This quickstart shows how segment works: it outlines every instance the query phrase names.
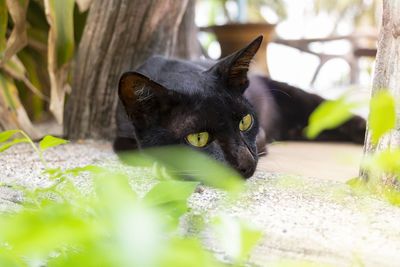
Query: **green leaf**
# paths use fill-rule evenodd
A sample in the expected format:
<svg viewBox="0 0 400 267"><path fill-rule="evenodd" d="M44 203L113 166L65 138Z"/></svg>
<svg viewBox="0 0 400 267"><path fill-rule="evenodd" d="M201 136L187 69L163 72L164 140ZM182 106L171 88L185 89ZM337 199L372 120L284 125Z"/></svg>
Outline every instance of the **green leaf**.
<svg viewBox="0 0 400 267"><path fill-rule="evenodd" d="M4 142L10 139L12 135L14 135L16 133L22 132L19 130L8 130L10 131L5 131L0 133L0 143Z"/></svg>
<svg viewBox="0 0 400 267"><path fill-rule="evenodd" d="M143 165L151 166L155 161L160 163L167 168L168 172L174 174L182 179L187 179L201 181L208 185L234 192L239 192L243 187L244 182L241 176L233 169L211 158L203 153L194 150L187 147L179 146L172 146L168 147L146 149L139 152L120 154L121 159L126 163L134 166Z"/></svg>
<svg viewBox="0 0 400 267"><path fill-rule="evenodd" d="M370 106L370 114L368 120L368 125L372 133L372 141L375 145L379 141L380 137L395 127L396 119L395 100L389 92L385 91L380 91L371 99Z"/></svg>
<svg viewBox="0 0 400 267"><path fill-rule="evenodd" d="M21 260L16 257L14 256L16 255L12 255L12 252L8 249L4 247L2 246L4 245L0 245L0 266L15 267L24 266L24 265Z"/></svg>
<svg viewBox="0 0 400 267"><path fill-rule="evenodd" d="M159 266L164 267L199 267L210 266L214 267L225 266L229 266L217 261L209 252L205 251L198 239L190 238L183 239L179 238L174 238L166 247L164 252Z"/></svg>
<svg viewBox="0 0 400 267"><path fill-rule="evenodd" d="M40 147L41 151L45 151L47 149L51 147L58 146L58 145L67 143L68 141L63 139L54 137L50 135L46 135L40 142Z"/></svg>
<svg viewBox="0 0 400 267"><path fill-rule="evenodd" d="M24 142L28 142L30 141L26 138L16 138L12 141L4 144L0 147L0 152L2 152L8 149L12 146L18 143Z"/></svg>
<svg viewBox="0 0 400 267"><path fill-rule="evenodd" d="M353 188L357 188L365 186L366 183L359 177L354 177L356 178L348 179L350 180L346 181L346 184Z"/></svg>
<svg viewBox="0 0 400 267"><path fill-rule="evenodd" d="M250 251L253 247L259 240L262 235L262 232L252 227L246 223L242 222L237 219L227 215L222 215L218 216L213 225L217 238L221 245L224 251L237 262L237 263L246 259L249 255Z"/></svg>
<svg viewBox="0 0 400 267"><path fill-rule="evenodd" d="M132 188L129 183L128 179L125 175L107 171L105 172L99 172L94 175L94 183L96 191L96 194L100 201L105 204L113 210L115 205L120 205L120 203L129 203L136 202L137 198L138 198L136 192Z"/></svg>
<svg viewBox="0 0 400 267"><path fill-rule="evenodd" d="M42 174L48 174L52 176L54 175L58 175L61 171L62 172L60 167L56 167L58 168L51 169L47 169L40 174L44 175Z"/></svg>
<svg viewBox="0 0 400 267"><path fill-rule="evenodd" d="M396 206L400 206L400 191L398 189L392 188L386 188L386 189L383 194L384 194L384 196L391 204Z"/></svg>
<svg viewBox="0 0 400 267"><path fill-rule="evenodd" d="M391 149L391 148L373 154L373 155L364 158L361 163L361 168L366 170L370 172L372 176L379 176L383 173L395 175L399 177L400 173L400 149Z"/></svg>
<svg viewBox="0 0 400 267"><path fill-rule="evenodd" d="M72 57L74 52L74 33L73 20L74 0L65 0L61 1L55 0L48 0L49 2L50 14L55 27L50 30L54 30L55 34L57 63L59 69L64 63L69 61Z"/></svg>
<svg viewBox="0 0 400 267"><path fill-rule="evenodd" d="M93 174L99 174L107 172L104 168L94 165L88 165L84 167L79 167L71 169L65 171L66 173L71 174L76 176L81 174L81 172L89 172Z"/></svg>
<svg viewBox="0 0 400 267"><path fill-rule="evenodd" d="M344 96L338 100L332 101L326 101L319 105L309 117L309 124L305 130L305 134L307 138L312 139L316 138L323 130L333 129L350 119L353 115L350 111L361 104L359 103L349 103Z"/></svg>
<svg viewBox="0 0 400 267"><path fill-rule="evenodd" d="M252 228L252 227L242 224L241 226L242 246L240 259L243 260L249 257L251 250L260 240L262 236L262 232L260 230Z"/></svg>
<svg viewBox="0 0 400 267"><path fill-rule="evenodd" d="M75 207L67 203L57 203L53 201L43 201L41 208L33 212L26 210L10 217L2 217L0 221L0 243L6 240L9 245L15 252L28 258L34 255L36 260L48 258L49 253L55 250L55 248L63 246L68 246L68 244L78 244L99 235L100 233L97 221L87 216L82 216L82 213L77 211Z"/></svg>
<svg viewBox="0 0 400 267"><path fill-rule="evenodd" d="M172 180L170 181L163 181L159 183L155 186L144 196L143 201L144 201L153 205L165 204L165 203L177 201L186 201L187 199L194 191L199 182L177 181Z"/></svg>
<svg viewBox="0 0 400 267"><path fill-rule="evenodd" d="M5 47L4 44L5 37L7 28L8 14L6 3L6 0L0 0L0 55Z"/></svg>
<svg viewBox="0 0 400 267"><path fill-rule="evenodd" d="M158 184L154 187L144 196L143 201L150 205L154 205L160 208L159 212L167 217L171 223L176 226L180 217L187 211L187 200L194 191L199 182L179 181L169 180L171 181L163 181Z"/></svg>

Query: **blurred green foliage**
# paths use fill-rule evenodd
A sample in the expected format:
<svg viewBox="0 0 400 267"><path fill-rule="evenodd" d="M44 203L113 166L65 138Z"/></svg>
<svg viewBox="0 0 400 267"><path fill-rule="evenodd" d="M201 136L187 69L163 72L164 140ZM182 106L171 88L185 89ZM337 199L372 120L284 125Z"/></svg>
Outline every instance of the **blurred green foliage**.
<svg viewBox="0 0 400 267"><path fill-rule="evenodd" d="M15 142L9 140L16 134L23 135L20 142L28 142L41 158L46 170L42 173L48 175L53 184L45 188L30 189L10 184L1 184L25 192L25 198L22 211L0 214L0 266L141 266L163 266L168 267L185 266L227 266L214 258L211 253L204 249L199 238L182 235L178 229L180 217L188 211L187 199L194 191L199 182L182 180L182 176L194 178L221 188L241 191L243 182L235 172L203 155L189 149L177 148L156 149L123 155L124 162L141 166L152 166L156 160L159 167L172 175L160 175L159 181L145 196L140 198L131 187L128 176L93 165L65 170L59 168L49 169L42 154L49 148L62 144L67 141L47 135L40 143L38 148L21 130L0 132L0 143L5 151ZM233 265L238 265L248 258L249 252L261 236L261 232L248 225L225 216L208 226L218 229L220 239L231 260ZM89 173L93 176L94 192L84 196L74 184L74 177L83 173ZM197 228L206 226L197 224Z"/></svg>
<svg viewBox="0 0 400 267"><path fill-rule="evenodd" d="M335 128L347 121L353 116L353 110L360 107L367 105L367 102L359 101L355 102L350 100L345 96L344 96L336 100L325 101L318 106L310 116L308 124L304 132L305 136L310 139L315 139L322 131ZM371 137L372 143L376 145L382 136L392 130L396 128L396 110L397 104L395 98L386 90L381 90L372 97L369 106L368 126L371 133Z"/></svg>
<svg viewBox="0 0 400 267"><path fill-rule="evenodd" d="M349 102L346 97L342 97L338 99L330 101L325 101L316 108L309 118L309 124L305 131L305 136L310 139L314 139L324 130L333 129L342 124L348 120L353 116L352 110L357 107L358 107L363 103L355 102Z"/></svg>
<svg viewBox="0 0 400 267"><path fill-rule="evenodd" d="M396 103L394 97L384 89L375 95L371 100L370 105L370 114L368 120L368 124L372 134L371 138L373 143L377 144L382 135L395 128L396 120Z"/></svg>
<svg viewBox="0 0 400 267"><path fill-rule="evenodd" d="M365 172L368 178L362 177L357 177L347 182L357 193L364 194L374 194L396 205L400 205L400 188L398 182L400 175L400 147L390 147L385 149L378 149L373 153L365 155L361 163L360 169ZM398 108L395 97L386 90L382 89L370 99L370 112L368 118L368 130L370 133L370 138L372 146L377 146L384 136L397 128L396 122L397 118L396 113L396 108ZM334 128L345 122L352 117L351 111L355 108L367 103L348 101L345 96L335 101L326 101L319 106L311 115L309 119L309 124L305 131L305 135L309 138L314 138L324 130Z"/></svg>

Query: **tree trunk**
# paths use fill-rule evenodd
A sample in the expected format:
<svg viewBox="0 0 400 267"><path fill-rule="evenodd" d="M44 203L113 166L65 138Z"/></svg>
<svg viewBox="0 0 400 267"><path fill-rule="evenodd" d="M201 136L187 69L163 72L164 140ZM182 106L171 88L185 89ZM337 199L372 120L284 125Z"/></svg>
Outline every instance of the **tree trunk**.
<svg viewBox="0 0 400 267"><path fill-rule="evenodd" d="M198 32L198 28L195 23L195 8L196 0L189 0L187 6L186 10L179 28L174 57L191 60L199 59L202 54L202 49L197 37Z"/></svg>
<svg viewBox="0 0 400 267"><path fill-rule="evenodd" d="M77 56L72 85L72 91L65 109L64 131L68 139L89 138L111 138L115 131L115 113L117 102L117 89L118 81L122 73L134 69L152 54L172 55L179 26L189 0L178 1L174 0L108 0L106 1L93 1L89 13Z"/></svg>
<svg viewBox="0 0 400 267"><path fill-rule="evenodd" d="M386 90L398 99L400 96L400 73L399 69L400 63L400 17L398 11L400 8L400 0L384 0L383 4L382 21L379 34L378 45L372 91L372 97L382 90ZM394 130L383 136L375 146L371 140L371 131L367 128L364 149L364 154L366 155L389 148L400 147L400 129ZM363 178L367 179L367 173L361 169L360 173ZM389 177L381 177L383 182L391 182L385 180ZM400 111L396 110L397 118L400 118Z"/></svg>

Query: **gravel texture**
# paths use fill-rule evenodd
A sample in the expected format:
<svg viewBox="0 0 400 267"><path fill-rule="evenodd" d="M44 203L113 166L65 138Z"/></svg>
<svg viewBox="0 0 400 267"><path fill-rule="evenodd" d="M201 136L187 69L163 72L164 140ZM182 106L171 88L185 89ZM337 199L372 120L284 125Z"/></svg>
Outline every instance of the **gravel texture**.
<svg viewBox="0 0 400 267"><path fill-rule="evenodd" d="M190 211L182 218L182 229L195 232L190 226L190 218L194 215L202 215L207 219L212 219L219 211L252 223L263 231L264 235L261 242L254 249L248 265L254 266L272 266L284 263L291 267L290 261L314 263L318 266L325 266L329 264L341 266L400 266L400 209L373 197L354 195L347 185L339 182L269 173L259 171L245 183L248 189L235 203L227 204L224 192L207 187L200 193L194 193L189 200ZM19 144L0 154L0 183L13 183L29 188L44 187L51 184L46 175L41 175L44 169L39 158L28 144ZM92 164L110 168L120 167L116 156L112 151L109 142L86 141L79 143L71 143L50 149L44 153L50 167L72 168ZM0 211L19 209L23 194L8 187L2 186L0 190ZM217 243L211 230L207 228L199 233L204 242L205 246L213 250L219 258L227 260L227 256ZM132 183L133 188L142 195L156 183L148 169L148 175ZM91 179L87 176L83 175L75 179L75 184L84 191L91 191ZM124 171L134 175L139 169L126 167Z"/></svg>

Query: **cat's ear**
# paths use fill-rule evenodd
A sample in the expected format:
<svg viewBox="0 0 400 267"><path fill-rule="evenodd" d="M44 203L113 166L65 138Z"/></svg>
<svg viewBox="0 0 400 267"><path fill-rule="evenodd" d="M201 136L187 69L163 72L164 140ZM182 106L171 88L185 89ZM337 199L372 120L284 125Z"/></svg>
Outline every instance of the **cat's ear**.
<svg viewBox="0 0 400 267"><path fill-rule="evenodd" d="M219 61L209 70L225 80L230 90L234 90L240 93L243 93L249 84L247 75L251 61L258 50L261 44L263 39L263 35L260 35L248 45L242 49L224 58Z"/></svg>
<svg viewBox="0 0 400 267"><path fill-rule="evenodd" d="M176 93L153 81L147 77L137 72L127 72L122 75L119 82L118 94L121 101L124 106L128 116L136 125L145 127L158 119L161 116L159 115L169 111L174 104L176 96Z"/></svg>

